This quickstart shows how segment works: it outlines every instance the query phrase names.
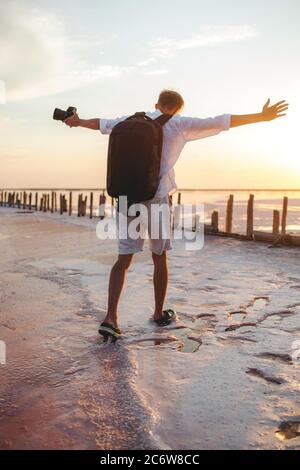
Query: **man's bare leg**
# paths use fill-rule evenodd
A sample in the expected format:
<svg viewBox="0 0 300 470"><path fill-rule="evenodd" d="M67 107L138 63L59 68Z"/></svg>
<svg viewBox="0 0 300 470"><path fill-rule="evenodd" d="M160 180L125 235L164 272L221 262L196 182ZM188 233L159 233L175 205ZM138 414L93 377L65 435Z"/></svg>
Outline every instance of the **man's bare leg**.
<svg viewBox="0 0 300 470"><path fill-rule="evenodd" d="M118 322L117 311L118 303L120 298L124 283L127 271L131 263L134 254L129 254L127 255L120 255L111 270L109 282L108 303L108 309L107 314L104 321L112 325L116 328L118 328Z"/></svg>
<svg viewBox="0 0 300 470"><path fill-rule="evenodd" d="M157 320L161 318L163 313L163 307L166 295L168 283L168 272L167 257L167 253L165 250L162 255L157 255L154 253L152 253L152 256L154 264L154 272L153 279L155 298L155 305L154 320Z"/></svg>

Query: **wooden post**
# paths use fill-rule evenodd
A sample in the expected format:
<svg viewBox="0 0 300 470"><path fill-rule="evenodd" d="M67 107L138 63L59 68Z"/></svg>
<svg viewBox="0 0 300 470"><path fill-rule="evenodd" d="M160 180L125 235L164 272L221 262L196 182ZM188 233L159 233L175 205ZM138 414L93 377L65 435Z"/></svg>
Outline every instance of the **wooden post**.
<svg viewBox="0 0 300 470"><path fill-rule="evenodd" d="M100 196L99 201L99 206L103 206L103 212L101 208L100 212L100 220L104 219L105 215L105 209L106 197L104 192L104 190Z"/></svg>
<svg viewBox="0 0 300 470"><path fill-rule="evenodd" d="M181 207L180 205L176 205L174 208L173 215L173 221L172 228L173 230L178 229L180 228L181 218Z"/></svg>
<svg viewBox="0 0 300 470"><path fill-rule="evenodd" d="M197 228L199 227L199 215L198 215L195 213L193 213L192 231L193 232L197 232Z"/></svg>
<svg viewBox="0 0 300 470"><path fill-rule="evenodd" d="M44 194L43 199L43 212L46 212L47 210L47 196L48 195Z"/></svg>
<svg viewBox="0 0 300 470"><path fill-rule="evenodd" d="M42 211L43 209L43 196L41 196L40 201L40 205L39 210Z"/></svg>
<svg viewBox="0 0 300 470"><path fill-rule="evenodd" d="M82 193L81 204L81 216L84 216L85 214L85 199Z"/></svg>
<svg viewBox="0 0 300 470"><path fill-rule="evenodd" d="M281 233L284 234L286 233L286 225L287 215L288 201L288 197L284 197L283 202L282 220L281 223Z"/></svg>
<svg viewBox="0 0 300 470"><path fill-rule="evenodd" d="M80 207L81 216L84 216L84 201L83 194L81 194L81 209Z"/></svg>
<svg viewBox="0 0 300 470"><path fill-rule="evenodd" d="M78 196L78 217L82 216L81 215L81 204L82 196L80 193Z"/></svg>
<svg viewBox="0 0 300 470"><path fill-rule="evenodd" d="M4 205L6 205L7 199L7 192L5 192L4 195Z"/></svg>
<svg viewBox="0 0 300 470"><path fill-rule="evenodd" d="M90 219L94 218L93 217L93 192L91 192L90 195ZM112 200L112 206L113 204L113 198Z"/></svg>
<svg viewBox="0 0 300 470"><path fill-rule="evenodd" d="M219 216L218 211L214 210L212 213L211 218L211 223L212 229L214 232L218 232L219 230Z"/></svg>
<svg viewBox="0 0 300 470"><path fill-rule="evenodd" d="M54 210L56 213L57 209L57 194L55 190L54 197Z"/></svg>
<svg viewBox="0 0 300 470"><path fill-rule="evenodd" d="M61 216L63 212L63 204L62 195L60 192L59 199L59 210Z"/></svg>
<svg viewBox="0 0 300 470"><path fill-rule="evenodd" d="M232 232L232 228L233 210L233 206L234 196L232 195L230 195L227 203L226 220L226 227L225 231L228 233L230 233Z"/></svg>
<svg viewBox="0 0 300 470"><path fill-rule="evenodd" d="M248 202L247 211L247 223L246 234L248 237L252 237L253 233L253 229L254 225L253 223L254 215L254 195L252 194L250 194Z"/></svg>
<svg viewBox="0 0 300 470"><path fill-rule="evenodd" d="M32 204L32 193L30 193L29 196L29 209L31 212Z"/></svg>
<svg viewBox="0 0 300 470"><path fill-rule="evenodd" d="M177 204L180 205L181 203L181 192L178 193Z"/></svg>
<svg viewBox="0 0 300 470"><path fill-rule="evenodd" d="M27 208L26 207L27 201L27 194L24 190L23 197L23 209Z"/></svg>
<svg viewBox="0 0 300 470"><path fill-rule="evenodd" d="M35 209L37 212L38 208L38 192L36 192L35 195Z"/></svg>
<svg viewBox="0 0 300 470"><path fill-rule="evenodd" d="M280 212L278 210L274 210L273 213L273 234L279 234L280 226Z"/></svg>
<svg viewBox="0 0 300 470"><path fill-rule="evenodd" d="M50 194L47 194L47 210L51 211L50 210Z"/></svg>
<svg viewBox="0 0 300 470"><path fill-rule="evenodd" d="M51 213L54 213L54 193L55 192L51 191Z"/></svg>
<svg viewBox="0 0 300 470"><path fill-rule="evenodd" d="M69 195L69 216L73 215L72 214L72 192L70 192Z"/></svg>

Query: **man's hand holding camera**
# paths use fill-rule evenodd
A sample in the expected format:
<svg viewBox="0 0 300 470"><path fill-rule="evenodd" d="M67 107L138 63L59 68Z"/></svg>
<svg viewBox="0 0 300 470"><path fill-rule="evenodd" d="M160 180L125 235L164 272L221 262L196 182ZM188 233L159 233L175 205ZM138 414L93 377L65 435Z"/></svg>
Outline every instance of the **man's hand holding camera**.
<svg viewBox="0 0 300 470"><path fill-rule="evenodd" d="M88 119L83 119L79 118L79 116L77 112L77 108L70 106L66 111L58 108L55 108L53 115L53 119L59 121L64 122L69 128L76 127L81 127L93 130L100 130L100 118Z"/></svg>
<svg viewBox="0 0 300 470"><path fill-rule="evenodd" d="M79 127L80 125L80 120L79 116L77 112L73 112L75 113L73 115L69 117L64 120L64 123L71 128L74 127Z"/></svg>

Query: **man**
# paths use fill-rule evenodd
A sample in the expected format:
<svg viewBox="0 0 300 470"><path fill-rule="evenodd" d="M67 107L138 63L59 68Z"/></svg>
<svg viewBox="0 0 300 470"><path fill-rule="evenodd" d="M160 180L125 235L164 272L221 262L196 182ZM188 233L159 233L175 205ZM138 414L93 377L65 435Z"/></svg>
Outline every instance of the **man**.
<svg viewBox="0 0 300 470"><path fill-rule="evenodd" d="M226 114L206 119L187 117L183 117L178 114L184 106L184 101L180 94L171 90L165 90L160 93L158 101L155 106L156 111L147 113L153 120L162 114L172 115L172 118L163 126L163 145L160 172L160 181L158 189L153 200L147 202L148 207L153 203L161 204L167 202L169 197L176 189L174 167L184 147L187 142L215 135L230 128L259 122L270 121L285 115L289 105L283 100L270 107L270 99L268 99L261 112L256 114L240 115L234 115ZM125 240L119 239L119 256L110 273L107 315L98 332L105 337L110 336L114 338L118 337L121 333L118 327L117 307L124 283L127 270L131 264L134 253L142 251L144 240L129 239ZM167 251L171 249L171 242L170 238L151 239L151 235L149 234L150 247L154 264L154 273L153 278L155 298L155 309L153 319L159 326L165 326L175 319L176 315L173 310L162 310L167 290L168 280ZM102 134L110 134L115 125L129 116L125 116L115 119L82 119L76 114L66 119L65 123L70 127L82 127L95 130L100 130Z"/></svg>

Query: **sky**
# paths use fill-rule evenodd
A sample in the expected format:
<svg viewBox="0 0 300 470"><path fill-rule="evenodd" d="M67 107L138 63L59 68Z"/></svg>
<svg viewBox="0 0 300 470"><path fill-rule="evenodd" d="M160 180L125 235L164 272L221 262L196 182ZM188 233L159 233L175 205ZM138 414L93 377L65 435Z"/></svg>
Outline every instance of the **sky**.
<svg viewBox="0 0 300 470"><path fill-rule="evenodd" d="M285 98L290 104L288 116L269 123L263 123L232 129L217 136L187 144L175 168L178 186L184 188L299 188L300 174L299 116L300 110L300 0L209 0L153 0L149 2L137 0L51 0L0 1L0 188L17 187L101 188L105 186L108 137L87 129L69 128L51 118L54 107L65 109L71 105L77 107L81 118L113 117L153 110L160 90L167 88L178 90L187 102L181 115L207 117L225 113L239 114L260 112L265 101L270 97L273 103Z"/></svg>

